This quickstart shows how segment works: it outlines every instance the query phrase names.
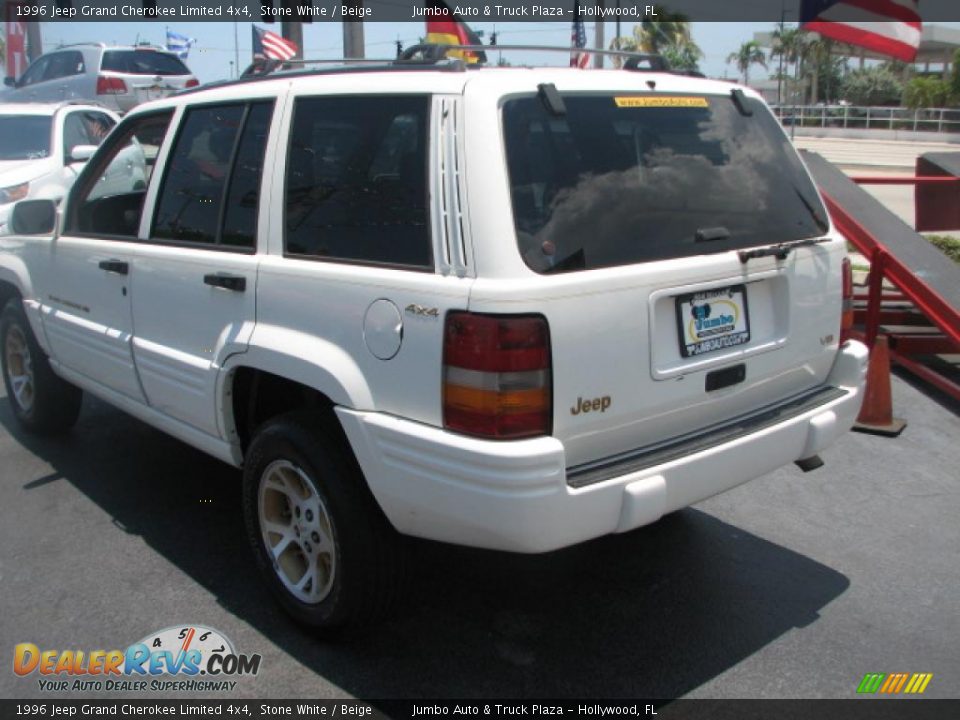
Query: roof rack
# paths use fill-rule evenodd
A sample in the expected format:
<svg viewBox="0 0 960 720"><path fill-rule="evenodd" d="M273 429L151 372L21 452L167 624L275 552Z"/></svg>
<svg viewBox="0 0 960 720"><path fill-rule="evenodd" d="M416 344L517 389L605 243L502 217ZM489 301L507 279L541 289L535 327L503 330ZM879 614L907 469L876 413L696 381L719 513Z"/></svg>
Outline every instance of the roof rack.
<svg viewBox="0 0 960 720"><path fill-rule="evenodd" d="M465 45L424 43L410 46L393 62L398 65L413 64L435 64L447 58L449 51L488 52L495 52L515 50L523 51L554 52L568 54L580 52L604 56L624 58L624 69L636 71L670 72L669 66L663 55L616 50L608 50L542 45Z"/></svg>
<svg viewBox="0 0 960 720"><path fill-rule="evenodd" d="M462 72L477 65L469 65L461 59L447 56L450 51L490 52L503 50L540 51L566 53L577 52L577 48L539 45L468 45L423 43L408 47L398 58L380 59L341 58L311 59L295 59L267 63L262 70L231 80L218 81L179 91L176 96L188 95L214 88L220 88L273 79L347 73L391 72L440 70L450 72ZM585 48L578 51L607 56L624 58L624 70L643 72L672 72L662 55L614 50L598 50ZM325 65L330 67L308 70L307 65Z"/></svg>
<svg viewBox="0 0 960 720"><path fill-rule="evenodd" d="M105 50L108 47L106 43L97 41L89 41L87 42L77 42L57 45L53 50L57 50L74 47L97 47Z"/></svg>

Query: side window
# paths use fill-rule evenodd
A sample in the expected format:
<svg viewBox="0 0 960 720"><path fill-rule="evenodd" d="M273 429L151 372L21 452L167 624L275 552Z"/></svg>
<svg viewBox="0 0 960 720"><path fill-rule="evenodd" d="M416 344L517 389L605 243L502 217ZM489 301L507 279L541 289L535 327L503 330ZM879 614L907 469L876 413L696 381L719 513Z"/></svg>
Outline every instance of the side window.
<svg viewBox="0 0 960 720"><path fill-rule="evenodd" d="M169 161L159 195L151 237L155 239L209 245L221 244L241 248L254 248L257 210L264 152L273 106L272 102L196 108L187 111Z"/></svg>
<svg viewBox="0 0 960 720"><path fill-rule="evenodd" d="M70 211L66 225L67 233L135 238L139 227L145 196L157 155L172 117L172 111L151 115L138 117L122 124L84 169L73 188L69 205Z"/></svg>
<svg viewBox="0 0 960 720"><path fill-rule="evenodd" d="M27 86L35 84L43 80L48 66L50 62L50 56L43 56L34 62L22 75L18 84L20 86Z"/></svg>
<svg viewBox="0 0 960 720"><path fill-rule="evenodd" d="M110 116L100 112L92 112L88 111L81 114L90 144L99 146L116 123Z"/></svg>
<svg viewBox="0 0 960 720"><path fill-rule="evenodd" d="M243 130L229 187L220 243L231 246L251 248L255 246L259 200L259 192L266 141L273 109L273 103L260 103L251 107Z"/></svg>
<svg viewBox="0 0 960 720"><path fill-rule="evenodd" d="M427 202L427 129L429 100L427 96L373 96L299 98L295 105L286 176L285 252L290 255L368 263L432 268L432 259Z"/></svg>
<svg viewBox="0 0 960 720"><path fill-rule="evenodd" d="M82 117L83 113L78 112L74 112L67 115L64 121L63 134L63 146L65 158L69 158L71 152L73 148L79 145L99 144L91 142L87 129Z"/></svg>
<svg viewBox="0 0 960 720"><path fill-rule="evenodd" d="M84 65L82 53L75 51L66 51L52 54L51 53L49 63L43 77L44 80L52 80L79 74L84 72Z"/></svg>

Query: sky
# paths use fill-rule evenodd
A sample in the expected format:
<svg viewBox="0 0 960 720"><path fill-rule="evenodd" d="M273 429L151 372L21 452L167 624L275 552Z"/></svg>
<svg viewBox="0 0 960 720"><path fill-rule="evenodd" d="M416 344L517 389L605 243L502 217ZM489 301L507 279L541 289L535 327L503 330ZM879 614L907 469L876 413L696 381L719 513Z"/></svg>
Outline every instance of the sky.
<svg viewBox="0 0 960 720"><path fill-rule="evenodd" d="M237 72L231 65L237 54L241 71L249 64L251 57L251 23L201 22L170 25L171 30L197 39L186 62L202 83L230 77L231 71ZM165 44L165 26L161 23L83 22L79 23L41 23L45 52L60 44L101 41L111 44L132 44L138 40L160 45ZM726 62L726 57L744 42L753 38L753 32L773 30L774 23L724 23L692 22L692 35L705 54L700 70L713 77L736 76L737 70ZM470 23L475 31L484 31L484 41L488 42L491 33L496 30L500 44L542 44L566 47L570 45L570 22L482 23ZM366 52L367 58L389 58L395 55L395 40L400 39L405 46L416 43L425 33L423 22L364 23ZM304 57L314 59L342 57L342 29L338 22L304 24ZM519 62L541 62L547 64L566 64L566 56L544 59L525 54L519 58ZM604 27L607 46L615 35L615 23L609 21ZM594 25L587 23L588 44L593 45ZM630 35L634 23L622 23L621 34ZM751 78L763 78L761 68L751 71ZM279 32L279 25L261 26ZM238 54L234 49L234 31L236 31Z"/></svg>

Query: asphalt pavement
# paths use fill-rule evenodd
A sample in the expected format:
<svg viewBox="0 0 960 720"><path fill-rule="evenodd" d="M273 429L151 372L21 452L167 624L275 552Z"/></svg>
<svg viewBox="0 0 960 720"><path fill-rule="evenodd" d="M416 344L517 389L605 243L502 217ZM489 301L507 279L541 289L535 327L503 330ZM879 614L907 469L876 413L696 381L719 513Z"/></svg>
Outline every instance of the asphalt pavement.
<svg viewBox="0 0 960 720"><path fill-rule="evenodd" d="M807 475L790 466L637 531L541 556L519 556L416 542L411 586L395 618L345 643L320 642L280 613L259 580L242 533L238 472L89 397L77 427L64 438L39 440L18 431L5 399L0 402L0 648L8 658L0 677L0 696L7 698L134 697L114 692L43 694L36 675L17 677L8 669L15 643L33 642L42 649L122 649L160 628L195 623L218 629L242 652L263 655L260 675L240 679L231 697L485 698L568 697L850 698L866 672L931 672L928 697L960 697L960 522L960 419L954 406L894 377L894 407L910 424L898 440L850 433L823 455L826 466Z"/></svg>

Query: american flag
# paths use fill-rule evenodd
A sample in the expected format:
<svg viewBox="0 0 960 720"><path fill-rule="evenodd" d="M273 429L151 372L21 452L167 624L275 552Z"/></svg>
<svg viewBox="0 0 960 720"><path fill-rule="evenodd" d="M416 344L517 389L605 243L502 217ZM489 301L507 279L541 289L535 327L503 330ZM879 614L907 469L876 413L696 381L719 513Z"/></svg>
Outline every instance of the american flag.
<svg viewBox="0 0 960 720"><path fill-rule="evenodd" d="M585 25L582 20L574 20L572 24L571 35L571 47L581 49L586 46L586 36ZM576 52L571 54L570 61L570 67L586 68L589 62L590 54L585 52Z"/></svg>
<svg viewBox="0 0 960 720"><path fill-rule="evenodd" d="M921 37L921 24L917 0L801 0L801 25L802 29L816 32L825 37L867 49L911 63L916 56Z"/></svg>
<svg viewBox="0 0 960 720"><path fill-rule="evenodd" d="M296 55L298 48L296 44L274 33L252 25L253 37L252 47L254 58L261 57L274 60L285 61L291 59Z"/></svg>
<svg viewBox="0 0 960 720"><path fill-rule="evenodd" d="M9 3L5 8L8 14L6 25L6 74L10 77L17 79L26 70L28 63L25 47L26 24L22 21L9 20L17 6Z"/></svg>

